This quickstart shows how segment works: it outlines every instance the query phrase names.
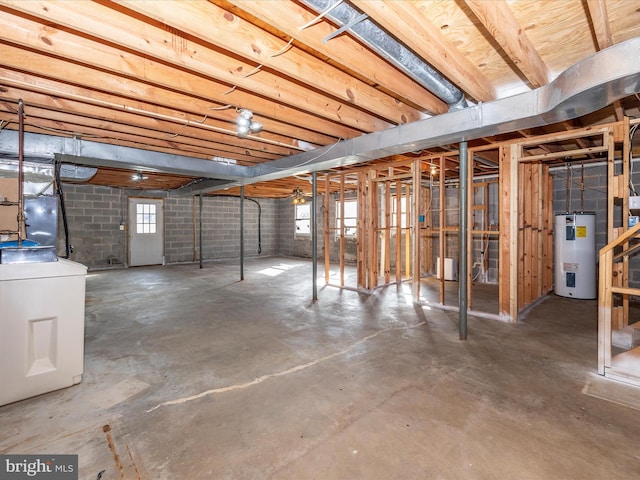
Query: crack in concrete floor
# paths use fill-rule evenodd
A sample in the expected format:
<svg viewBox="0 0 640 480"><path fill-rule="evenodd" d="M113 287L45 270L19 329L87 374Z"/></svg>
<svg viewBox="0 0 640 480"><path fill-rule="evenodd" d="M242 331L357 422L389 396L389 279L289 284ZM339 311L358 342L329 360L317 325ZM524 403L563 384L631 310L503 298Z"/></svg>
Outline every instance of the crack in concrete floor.
<svg viewBox="0 0 640 480"><path fill-rule="evenodd" d="M378 331L359 340L353 343L341 350L309 362L292 367L283 371L269 374L265 374L250 381L229 386L212 389L193 395L163 402L147 410L146 413L152 412L162 407L182 404L205 397L210 395L248 388L259 384L267 380L274 378L288 375L303 370L347 353L356 347L384 333L392 331L406 330L426 325L426 320L418 323L409 325L389 327Z"/></svg>

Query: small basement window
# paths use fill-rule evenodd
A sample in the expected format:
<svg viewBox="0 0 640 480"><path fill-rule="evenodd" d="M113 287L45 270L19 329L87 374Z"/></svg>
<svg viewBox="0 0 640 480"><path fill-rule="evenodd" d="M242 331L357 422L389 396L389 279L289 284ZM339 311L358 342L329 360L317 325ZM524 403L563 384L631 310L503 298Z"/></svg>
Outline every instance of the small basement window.
<svg viewBox="0 0 640 480"><path fill-rule="evenodd" d="M311 231L310 224L310 204L296 204L295 207L295 236L302 235L310 235Z"/></svg>
<svg viewBox="0 0 640 480"><path fill-rule="evenodd" d="M336 201L336 228L337 226L336 236L339 238L344 224L344 233L345 237L356 237L357 233L357 200L348 200L344 202L344 222L342 222L341 215L341 201Z"/></svg>

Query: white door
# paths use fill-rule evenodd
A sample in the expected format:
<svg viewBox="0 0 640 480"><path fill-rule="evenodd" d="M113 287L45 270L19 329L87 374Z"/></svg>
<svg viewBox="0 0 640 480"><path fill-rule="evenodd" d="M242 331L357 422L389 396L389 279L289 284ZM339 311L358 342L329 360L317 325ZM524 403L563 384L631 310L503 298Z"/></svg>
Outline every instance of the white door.
<svg viewBox="0 0 640 480"><path fill-rule="evenodd" d="M129 198L129 266L154 265L163 264L163 200L159 199L137 198Z"/></svg>

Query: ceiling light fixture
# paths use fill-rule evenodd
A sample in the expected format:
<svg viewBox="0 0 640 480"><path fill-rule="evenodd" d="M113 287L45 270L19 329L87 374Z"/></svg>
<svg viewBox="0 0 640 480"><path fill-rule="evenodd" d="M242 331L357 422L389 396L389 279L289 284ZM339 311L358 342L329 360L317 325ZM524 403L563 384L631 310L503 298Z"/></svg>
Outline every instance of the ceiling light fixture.
<svg viewBox="0 0 640 480"><path fill-rule="evenodd" d="M252 133L257 133L261 131L263 127L262 123L252 120L253 116L253 112L247 109L242 109L239 111L239 115L236 120L237 130L237 135L240 137L245 137Z"/></svg>
<svg viewBox="0 0 640 480"><path fill-rule="evenodd" d="M304 192L298 187L297 186L293 189L292 202L295 205L300 204L304 204L306 201Z"/></svg>

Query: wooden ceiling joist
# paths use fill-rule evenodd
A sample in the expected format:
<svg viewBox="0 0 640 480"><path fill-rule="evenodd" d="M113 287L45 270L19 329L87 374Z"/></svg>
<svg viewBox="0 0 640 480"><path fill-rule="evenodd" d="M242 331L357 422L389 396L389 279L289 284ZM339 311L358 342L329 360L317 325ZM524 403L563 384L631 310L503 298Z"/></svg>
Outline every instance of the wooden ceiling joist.
<svg viewBox="0 0 640 480"><path fill-rule="evenodd" d="M176 31L167 31L94 3L78 2L73 9L64 8L64 4L49 2L27 2L15 1L11 7L30 15L39 15L40 25L28 19L14 20L3 39L79 62L98 65L108 71L115 72L174 89L192 91L195 95L221 102L227 101L233 105L261 113L261 101L255 96L251 105L238 105L233 102L233 92L223 97L234 86L293 106L304 104L316 115L337 122L345 123L364 132L369 132L392 126L390 122L308 90L302 91L296 83L285 80L263 69L254 74L258 64L229 56L191 41L188 36ZM79 42L75 35L49 26L53 20L68 28L73 28L92 38L117 42L119 46L136 53L125 53L106 44L86 38ZM212 95L211 80L226 83L217 98ZM165 65L168 61L178 68L185 69L183 74ZM32 31L41 32L34 37Z"/></svg>
<svg viewBox="0 0 640 480"><path fill-rule="evenodd" d="M315 68L310 68L314 61L309 54L268 33L215 5L206 1L181 2L180 8L166 9L167 3L160 0L147 1L139 0L113 0L117 3L172 27L181 32L185 32L198 38L215 40L217 46L244 58L250 59L260 66L277 71L286 76L292 76L310 87L340 98L344 102L350 103L397 124L410 122L422 117L421 113L410 107L400 104L387 95L327 64L315 64Z"/></svg>
<svg viewBox="0 0 640 480"><path fill-rule="evenodd" d="M19 48L13 45L0 43L2 47L2 62L12 69L0 68L0 84L33 89L56 98L67 98L90 104L126 111L144 116L191 124L202 124L202 128L207 128L235 136L235 121L237 114L234 109L227 108L219 109L217 105L202 99L105 72L100 72L82 65L73 65L74 74L73 81L81 77L84 87L69 83L68 75L69 65L58 59L34 53L27 57L21 53ZM313 145L323 145L335 142L337 138L297 126L265 121L269 130L261 133L260 140L282 146L299 149L300 140ZM313 126L323 125L323 120L315 117L302 118L301 112L296 112L302 124ZM46 72L48 77L43 77L32 72L34 65ZM288 113L289 108L281 107L280 110ZM354 134L353 129L340 132ZM145 103L136 98L149 99Z"/></svg>
<svg viewBox="0 0 640 480"><path fill-rule="evenodd" d="M334 32L335 28L325 23L317 23L311 28L300 29L302 26L312 21L317 15L289 1L283 0L273 0L265 3L253 0L231 0L230 3L285 33L297 43L302 43L363 78L371 79L371 83L386 91L391 92L431 114L438 114L447 112L447 105L430 92L412 80L399 75L395 69L385 62L380 62L375 55L349 36L343 35L334 38L329 42L323 42L324 38Z"/></svg>
<svg viewBox="0 0 640 480"><path fill-rule="evenodd" d="M16 88L5 85L0 97L4 94L21 98L27 106L28 114L27 120L33 122L35 117L48 118L58 120L65 112L80 117L90 123L98 121L105 122L113 122L123 126L124 131L140 130L143 136L155 137L159 139L171 139L178 138L187 143L197 144L203 147L225 149L232 154L245 154L249 153L257 158L268 160L295 153L296 150L263 142L248 140L242 148L236 146L228 135L203 127L203 124L195 122L190 123L171 121L157 118L138 115L132 112L117 110L67 99ZM49 114L37 114L38 109L45 109ZM118 130L110 128L115 137ZM75 123L83 124L83 120L78 119Z"/></svg>
<svg viewBox="0 0 640 480"><path fill-rule="evenodd" d="M95 0L56 1L52 0L1 0L0 5L0 107L5 131L16 128L14 107L20 98L24 101L28 131L67 136L82 136L88 140L204 159L222 158L245 165L268 162L394 127L430 115L445 113L449 108L401 66L386 59L347 30L327 41L323 41L340 27L300 0ZM564 0L561 8L549 1L414 0L349 0L353 6L459 88L469 103L507 97L546 84L562 71L602 49L640 35L640 11L632 0ZM468 140L468 147L476 159L475 174L493 173L499 154L497 146L549 134L556 137L571 129L609 123L626 115L640 116L640 97L631 96L577 120ZM417 158L451 158L447 176L456 174L458 168L455 154L458 144L433 146L423 151L370 160L369 166L384 168L393 163L402 171ZM563 150L581 150L598 159L597 142L581 137L564 141L542 142L527 148L528 156L560 157ZM263 127L261 132L242 137L236 134L238 113L248 107ZM273 189L285 197L300 180L294 177L274 183ZM106 178L128 182L126 175L112 171ZM259 190L271 196L277 195L264 185ZM331 171L341 176L339 166Z"/></svg>
<svg viewBox="0 0 640 480"><path fill-rule="evenodd" d="M428 19L422 16L413 2L386 2L379 0L351 0L351 3L364 12L388 31L393 32L398 38L427 62L476 100L481 101L489 101L495 99L495 90L484 74L455 48L448 41Z"/></svg>
<svg viewBox="0 0 640 480"><path fill-rule="evenodd" d="M522 27L518 22L505 0L496 0L489 2L478 0L465 0L467 4L482 23L490 34L504 50L517 67L525 76L533 89L546 85L549 81L549 73L547 67Z"/></svg>

